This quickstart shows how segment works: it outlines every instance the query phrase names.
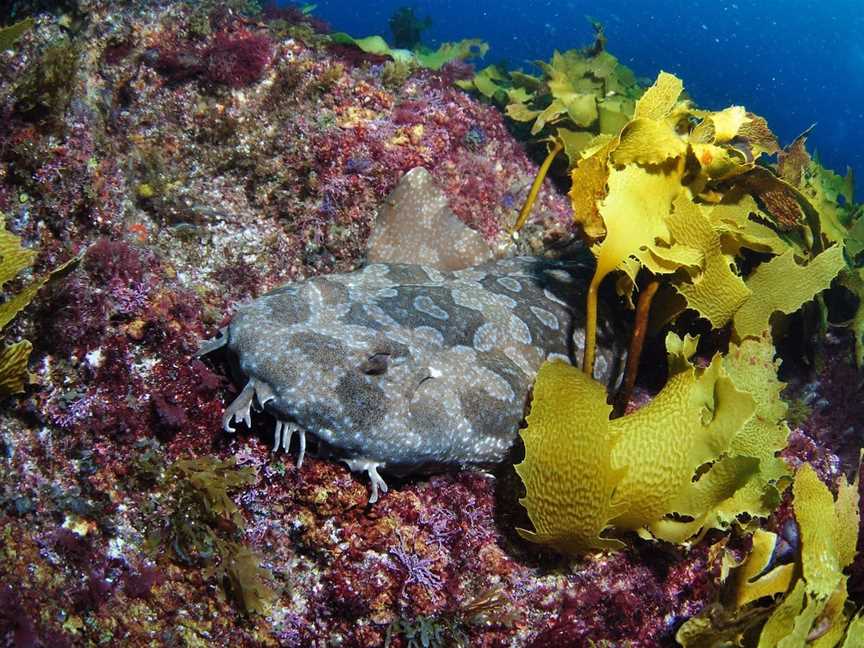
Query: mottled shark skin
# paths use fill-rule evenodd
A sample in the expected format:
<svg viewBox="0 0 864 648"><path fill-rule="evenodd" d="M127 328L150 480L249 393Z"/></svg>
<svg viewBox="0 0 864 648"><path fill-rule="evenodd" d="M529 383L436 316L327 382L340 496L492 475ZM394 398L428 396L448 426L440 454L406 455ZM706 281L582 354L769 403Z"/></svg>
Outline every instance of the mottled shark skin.
<svg viewBox="0 0 864 648"><path fill-rule="evenodd" d="M455 270L481 264L492 260L493 254L481 235L465 226L451 210L446 196L426 169L418 167L406 173L393 191L378 209L378 215L368 243L367 261L429 265L440 270Z"/></svg>
<svg viewBox="0 0 864 648"><path fill-rule="evenodd" d="M542 362L552 356L574 361L582 356L585 293L593 270L591 264L517 257L446 272L429 265L374 262L355 272L315 277L280 287L240 308L220 337L204 344L202 354L224 345L246 383L240 395L227 407L222 424L230 432L235 421L250 423L252 407L262 408L276 418L275 447L288 449L293 433L299 433L301 464L308 432L314 435L327 452L357 470L367 470L372 483L371 503L387 487L378 469L401 473L472 464L490 464L503 459L516 438L531 385ZM615 379L622 353L614 347L613 331L603 330L594 376L607 383Z"/></svg>

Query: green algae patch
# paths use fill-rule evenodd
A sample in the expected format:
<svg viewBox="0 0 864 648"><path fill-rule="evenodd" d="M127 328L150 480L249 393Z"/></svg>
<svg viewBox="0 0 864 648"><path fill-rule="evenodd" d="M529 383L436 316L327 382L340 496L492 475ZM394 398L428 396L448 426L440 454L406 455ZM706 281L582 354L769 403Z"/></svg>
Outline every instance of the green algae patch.
<svg viewBox="0 0 864 648"><path fill-rule="evenodd" d="M57 121L62 117L73 95L79 67L80 48L65 38L60 38L47 47L42 53L40 58L33 61L24 71L14 87L15 105L16 111L30 119L44 119Z"/></svg>
<svg viewBox="0 0 864 648"><path fill-rule="evenodd" d="M210 457L179 460L172 465L171 472L176 476L187 480L190 487L199 495L207 511L215 515L229 517L236 524L242 524L242 518L238 509L229 495L229 491L254 484L257 479L254 470L250 468L238 468L233 458L223 461Z"/></svg>
<svg viewBox="0 0 864 648"><path fill-rule="evenodd" d="M533 75L520 70L510 71L495 67L493 75L487 67L477 72L473 78L455 82L462 89L476 92L499 105L510 119L526 126L532 135L540 138L559 137L566 139L565 152L571 165L576 165L592 137L603 134L615 135L632 119L636 102L642 91L633 72L606 50L601 26L595 23L596 39L590 47L554 52L550 61L538 61L534 63L541 71L541 75Z"/></svg>
<svg viewBox="0 0 864 648"><path fill-rule="evenodd" d="M858 296L859 302L855 313L849 324L850 328L853 332L855 341L855 357L856 365L860 371L864 366L864 267L854 268L841 276L841 283Z"/></svg>
<svg viewBox="0 0 864 648"><path fill-rule="evenodd" d="M0 51L4 51L12 48L19 38L31 29L35 24L35 20L30 17L6 27L0 29Z"/></svg>
<svg viewBox="0 0 864 648"><path fill-rule="evenodd" d="M483 58L488 51L489 45L480 39L464 39L460 41L443 43L437 50L429 50L421 49L414 52L415 59L421 67L434 70L438 70L448 63L469 58Z"/></svg>
<svg viewBox="0 0 864 648"><path fill-rule="evenodd" d="M242 542L245 518L232 499L231 492L257 482L257 476L253 468L237 466L234 457L223 461L213 456L176 460L166 471L166 480L171 489L171 511L165 524L154 531L148 539L148 545L155 550L162 548L169 551L175 561L186 566L202 568L204 577L215 580L224 586L226 592L240 607L245 614L266 615L276 598L270 572L261 566L262 556Z"/></svg>

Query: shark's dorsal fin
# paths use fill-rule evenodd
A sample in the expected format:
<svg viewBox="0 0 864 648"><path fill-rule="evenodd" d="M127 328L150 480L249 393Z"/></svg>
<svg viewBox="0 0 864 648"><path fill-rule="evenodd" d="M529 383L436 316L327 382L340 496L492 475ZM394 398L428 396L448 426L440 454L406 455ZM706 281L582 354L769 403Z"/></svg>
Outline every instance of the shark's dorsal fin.
<svg viewBox="0 0 864 648"><path fill-rule="evenodd" d="M396 187L379 208L377 217L369 243L367 257L368 262L405 263L431 266L441 270L456 270L480 264L493 259L492 251L481 235L464 224L449 208L447 197L426 168L416 167L405 174Z"/></svg>

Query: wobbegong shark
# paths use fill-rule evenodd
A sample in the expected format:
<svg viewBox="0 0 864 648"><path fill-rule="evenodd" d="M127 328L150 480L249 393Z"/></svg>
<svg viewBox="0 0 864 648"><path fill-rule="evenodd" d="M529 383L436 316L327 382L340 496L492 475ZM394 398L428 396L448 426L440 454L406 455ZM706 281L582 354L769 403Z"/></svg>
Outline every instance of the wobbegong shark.
<svg viewBox="0 0 864 648"><path fill-rule="evenodd" d="M275 418L274 449L288 449L295 434L299 439L298 467L302 465L308 433L318 439L319 453L345 462L352 471L366 471L371 483L370 504L388 489L381 471L399 474L501 462L514 443L536 373L545 359L560 358L577 365L584 346L585 294L593 272L593 262L523 257L496 259L482 237L464 224L448 208L447 199L427 170L418 167L408 172L381 207L370 239L366 265L354 272L313 277L282 286L240 307L217 338L202 343L201 356L223 347L243 388L224 413L223 430L232 432L237 421L250 426L253 407ZM594 377L610 385L618 378L624 354L608 321L600 327Z"/></svg>

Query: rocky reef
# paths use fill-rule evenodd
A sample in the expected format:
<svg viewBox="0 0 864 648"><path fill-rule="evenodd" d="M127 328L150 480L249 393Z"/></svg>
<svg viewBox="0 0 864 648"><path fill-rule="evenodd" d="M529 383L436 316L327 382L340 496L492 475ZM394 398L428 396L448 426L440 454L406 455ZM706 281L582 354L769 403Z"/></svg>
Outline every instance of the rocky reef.
<svg viewBox="0 0 864 648"><path fill-rule="evenodd" d="M565 186L545 179L517 241L511 234L545 152L520 140L526 111L546 110L522 97L519 118L509 119L491 102L503 79L490 86L459 58L432 70L327 37L328 27L298 7L262 9L246 2L88 2L71 3L66 13L41 13L0 32L0 206L10 243L0 246L1 265L21 260L4 280L3 337L8 345L30 341L29 357L19 346L0 416L0 638L12 646L184 645L291 646L496 646L673 645L683 622L720 603L733 554L743 561L750 551L752 526L710 530L691 544L671 544L629 534L623 551L569 557L523 539L515 530L531 524L518 499L526 494L513 465L526 454L521 444L492 474L472 470L397 480L388 495L369 507L366 484L342 464L309 455L298 470L291 455L271 453L272 425L264 416L235 436L222 433L223 406L238 394L226 365L196 357L199 343L226 324L234 307L288 280L356 269L363 260L376 209L408 169L426 167L446 192L451 210L499 252L538 252L579 234ZM806 462L837 493L837 479L857 472L862 422L861 375L854 362L855 334L833 326L810 358L792 350L784 367L791 436L782 456L791 472ZM794 517L791 487L758 526L781 534ZM640 91L628 74L625 100L601 112L610 128L621 128ZM652 399L663 371L648 369L630 399L630 410ZM849 607L864 603L864 564L859 556L848 575ZM574 160L590 138L565 135ZM477 98L465 89L489 88Z"/></svg>

